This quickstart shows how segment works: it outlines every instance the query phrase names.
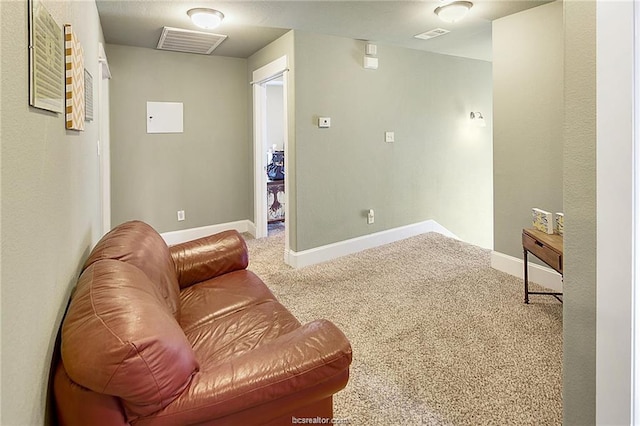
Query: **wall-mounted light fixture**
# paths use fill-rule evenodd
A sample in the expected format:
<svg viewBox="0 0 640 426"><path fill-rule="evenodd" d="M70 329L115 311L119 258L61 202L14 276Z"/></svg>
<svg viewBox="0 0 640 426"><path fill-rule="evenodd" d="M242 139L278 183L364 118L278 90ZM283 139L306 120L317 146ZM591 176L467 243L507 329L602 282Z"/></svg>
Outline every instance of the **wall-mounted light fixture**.
<svg viewBox="0 0 640 426"><path fill-rule="evenodd" d="M464 18L469 11L473 5L473 3L469 1L453 1L453 2L437 7L433 12L442 20L449 23L453 23L459 21Z"/></svg>
<svg viewBox="0 0 640 426"><path fill-rule="evenodd" d="M206 29L213 29L219 26L224 18L224 14L218 10L207 8L195 8L187 11L188 15L196 26Z"/></svg>
<svg viewBox="0 0 640 426"><path fill-rule="evenodd" d="M484 118L483 115L479 112L471 112L470 115L470 122L474 125L480 127L486 127L486 123Z"/></svg>

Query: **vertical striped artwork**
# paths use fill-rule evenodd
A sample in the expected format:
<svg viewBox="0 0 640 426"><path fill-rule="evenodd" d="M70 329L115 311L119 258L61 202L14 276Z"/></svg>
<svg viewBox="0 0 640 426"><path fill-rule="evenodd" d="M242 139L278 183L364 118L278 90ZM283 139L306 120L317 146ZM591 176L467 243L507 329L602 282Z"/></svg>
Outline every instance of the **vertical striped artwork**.
<svg viewBox="0 0 640 426"><path fill-rule="evenodd" d="M39 0L30 0L29 5L29 83L30 106L59 113L64 111L64 60L62 30L44 6Z"/></svg>
<svg viewBox="0 0 640 426"><path fill-rule="evenodd" d="M84 88L85 94L85 121L92 121L94 117L93 116L93 111L94 113L93 106L93 79L91 74L85 69L84 74L85 84Z"/></svg>
<svg viewBox="0 0 640 426"><path fill-rule="evenodd" d="M85 106L84 68L83 49L81 45L76 38L70 24L64 25L65 51L65 59L66 105L65 109L66 113L66 128L76 130L84 130Z"/></svg>

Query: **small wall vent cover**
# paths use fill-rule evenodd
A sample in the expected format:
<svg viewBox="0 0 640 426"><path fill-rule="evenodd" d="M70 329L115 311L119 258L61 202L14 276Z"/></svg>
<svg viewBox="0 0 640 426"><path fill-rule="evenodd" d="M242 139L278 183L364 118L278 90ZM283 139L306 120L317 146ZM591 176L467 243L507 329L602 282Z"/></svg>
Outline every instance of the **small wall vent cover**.
<svg viewBox="0 0 640 426"><path fill-rule="evenodd" d="M156 49L199 54L211 54L228 36L222 35L205 32L181 29L170 27L164 27Z"/></svg>
<svg viewBox="0 0 640 426"><path fill-rule="evenodd" d="M441 28L437 28L414 36L415 38L427 40L430 39L449 33L451 31Z"/></svg>

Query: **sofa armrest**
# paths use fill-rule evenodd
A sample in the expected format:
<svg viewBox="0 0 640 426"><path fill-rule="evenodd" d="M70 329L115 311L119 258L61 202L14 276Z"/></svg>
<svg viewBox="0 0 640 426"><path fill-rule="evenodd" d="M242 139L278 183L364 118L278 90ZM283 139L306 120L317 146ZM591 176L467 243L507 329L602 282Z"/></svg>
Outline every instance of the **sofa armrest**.
<svg viewBox="0 0 640 426"><path fill-rule="evenodd" d="M151 424L196 424L224 419L237 413L255 409L267 404L274 403L283 410L289 411L297 405L301 407L331 395L343 388L348 381L348 371L352 358L351 346L344 334L333 324L326 320L316 320L245 353L199 372L194 377L189 387L183 394L162 410L147 418L138 419L140 425ZM268 422L268 418L263 418L261 422Z"/></svg>
<svg viewBox="0 0 640 426"><path fill-rule="evenodd" d="M181 288L186 288L196 283L201 282L232 271L245 269L248 265L248 254L246 245L242 236L236 230L231 230L168 247L174 263L179 284Z"/></svg>
<svg viewBox="0 0 640 426"><path fill-rule="evenodd" d="M129 425L125 418L125 413L118 397L94 392L75 383L68 376L60 360L55 371L53 385L56 405L57 419L57 424L61 426L80 426L84 425L101 426L125 426Z"/></svg>

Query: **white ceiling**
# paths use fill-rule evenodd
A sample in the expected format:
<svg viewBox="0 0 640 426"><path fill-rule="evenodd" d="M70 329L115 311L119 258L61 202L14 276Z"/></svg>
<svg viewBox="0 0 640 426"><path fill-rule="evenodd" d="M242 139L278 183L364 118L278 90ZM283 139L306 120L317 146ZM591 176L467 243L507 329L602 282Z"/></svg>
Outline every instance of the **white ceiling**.
<svg viewBox="0 0 640 426"><path fill-rule="evenodd" d="M155 48L164 26L203 31L191 23L185 11L195 7L209 7L224 12L225 18L221 26L211 32L229 36L212 54L216 55L246 58L291 29L371 41L377 43L491 61L491 21L498 18L547 3L553 0L472 0L474 4L466 18L458 23L450 24L441 21L433 12L435 8L449 1L434 0L414 1L337 1L333 0L311 1L276 1L268 0L254 1L236 0L232 1L152 0L96 0L106 42L110 43L151 48ZM437 28L443 28L452 32L430 40L418 40L413 36Z"/></svg>

